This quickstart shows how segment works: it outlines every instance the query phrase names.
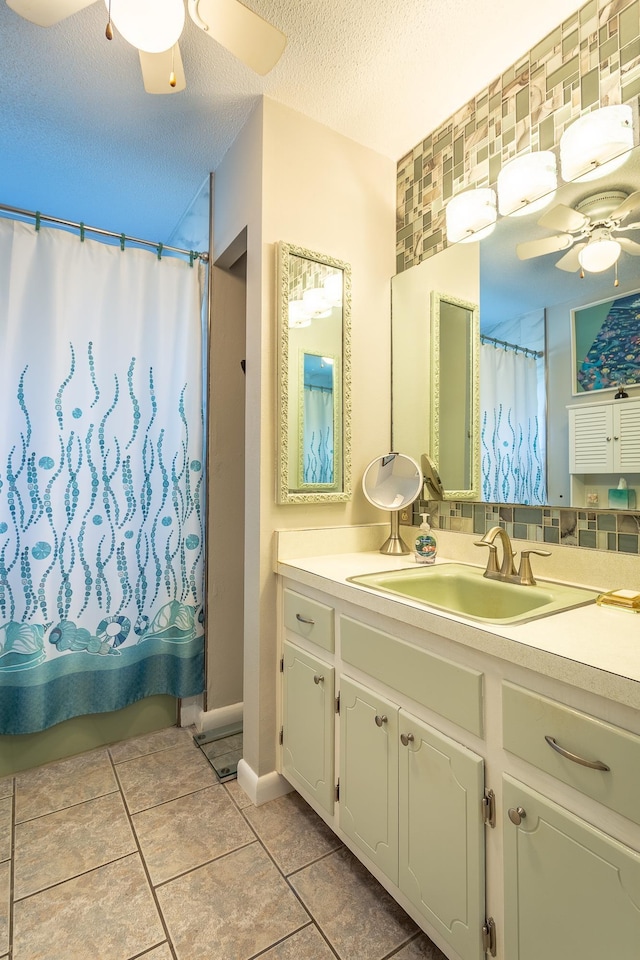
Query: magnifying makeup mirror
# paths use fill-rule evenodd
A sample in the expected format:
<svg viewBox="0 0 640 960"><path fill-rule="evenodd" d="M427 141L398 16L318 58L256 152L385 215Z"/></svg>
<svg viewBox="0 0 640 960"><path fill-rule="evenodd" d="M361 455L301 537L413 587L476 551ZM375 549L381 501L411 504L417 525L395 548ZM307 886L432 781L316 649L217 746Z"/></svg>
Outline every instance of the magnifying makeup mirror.
<svg viewBox="0 0 640 960"><path fill-rule="evenodd" d="M409 554L410 550L399 535L399 511L412 503L421 493L423 482L423 475L417 462L408 456L393 452L375 459L365 469L362 482L363 491L368 501L378 508L391 511L391 531L389 537L380 549L381 553L395 555Z"/></svg>

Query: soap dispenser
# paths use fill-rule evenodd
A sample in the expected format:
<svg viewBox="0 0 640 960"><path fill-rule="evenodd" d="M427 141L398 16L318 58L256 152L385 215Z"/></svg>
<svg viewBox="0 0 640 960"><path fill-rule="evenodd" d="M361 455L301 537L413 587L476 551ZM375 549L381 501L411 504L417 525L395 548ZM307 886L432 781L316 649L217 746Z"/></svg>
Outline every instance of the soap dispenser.
<svg viewBox="0 0 640 960"><path fill-rule="evenodd" d="M437 549L437 541L431 530L428 520L428 513L421 513L422 521L420 527L420 531L415 542L415 559L417 563L426 564L435 564Z"/></svg>

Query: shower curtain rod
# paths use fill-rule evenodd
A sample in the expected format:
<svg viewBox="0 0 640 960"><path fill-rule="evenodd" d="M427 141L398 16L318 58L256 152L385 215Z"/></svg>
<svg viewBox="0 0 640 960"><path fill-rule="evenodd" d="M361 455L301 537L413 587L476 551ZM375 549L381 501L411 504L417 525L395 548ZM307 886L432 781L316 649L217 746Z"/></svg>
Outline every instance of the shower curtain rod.
<svg viewBox="0 0 640 960"><path fill-rule="evenodd" d="M538 359L544 357L544 352L531 349L483 334L480 334L481 343L493 345L496 349L501 348L505 350L512 350L523 355Z"/></svg>
<svg viewBox="0 0 640 960"><path fill-rule="evenodd" d="M89 226L81 222L70 221L55 217L6 205L0 203L0 214L9 213L34 220L37 229L41 221L78 230L83 238L84 233L90 233L119 240L123 250L126 242L152 248L157 251L159 256L165 252L174 253L198 260L204 263L208 263L209 257L207 252L192 251L134 237L124 234L120 234L100 228Z"/></svg>

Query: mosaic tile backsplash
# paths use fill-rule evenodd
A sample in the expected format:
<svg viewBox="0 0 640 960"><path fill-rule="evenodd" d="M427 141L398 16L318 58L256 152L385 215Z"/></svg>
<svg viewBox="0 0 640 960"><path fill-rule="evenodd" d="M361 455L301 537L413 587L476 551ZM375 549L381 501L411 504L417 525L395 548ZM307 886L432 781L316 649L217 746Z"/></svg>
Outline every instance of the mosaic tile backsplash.
<svg viewBox="0 0 640 960"><path fill-rule="evenodd" d="M446 247L444 206L451 197L465 188L495 186L500 168L519 153L557 148L564 129L584 112L611 104L633 102L636 106L640 92L640 0L590 0L539 43L400 160L397 172L397 272L403 271Z"/></svg>
<svg viewBox="0 0 640 960"><path fill-rule="evenodd" d="M494 525L503 526L511 538L556 544L635 554L640 553L640 514L599 510L594 511L576 508L538 507L447 501L435 502L418 500L413 505L412 524L419 526L421 512L430 512L432 524L435 528L481 536Z"/></svg>

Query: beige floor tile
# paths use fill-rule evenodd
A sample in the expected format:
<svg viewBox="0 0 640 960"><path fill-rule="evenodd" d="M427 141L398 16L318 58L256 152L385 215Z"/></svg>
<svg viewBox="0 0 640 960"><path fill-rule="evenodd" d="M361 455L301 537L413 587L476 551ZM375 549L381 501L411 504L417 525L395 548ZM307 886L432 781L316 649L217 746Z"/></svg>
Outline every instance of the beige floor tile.
<svg viewBox="0 0 640 960"><path fill-rule="evenodd" d="M193 741L193 737L189 729L174 726L124 741L114 745L109 748L113 761L117 764L138 757L181 746L192 745L196 750L197 748Z"/></svg>
<svg viewBox="0 0 640 960"><path fill-rule="evenodd" d="M308 923L309 917L258 842L251 845L168 883L156 891L167 926L179 960L211 960L212 956L234 960L246 960ZM190 905L190 911L185 911L185 903Z"/></svg>
<svg viewBox="0 0 640 960"><path fill-rule="evenodd" d="M0 801L0 862L7 860L11 857L12 819L12 810L13 802L12 798L7 798Z"/></svg>
<svg viewBox="0 0 640 960"><path fill-rule="evenodd" d="M192 750L189 746L170 749L133 759L118 765L117 770L126 802L131 814L150 807L188 794L218 782L210 765L199 749L194 745Z"/></svg>
<svg viewBox="0 0 640 960"><path fill-rule="evenodd" d="M167 943L165 943L144 954L138 958L140 960L173 960L173 956Z"/></svg>
<svg viewBox="0 0 640 960"><path fill-rule="evenodd" d="M254 841L254 835L222 786L218 785L160 805L134 815L132 820L153 884L158 884Z"/></svg>
<svg viewBox="0 0 640 960"><path fill-rule="evenodd" d="M39 767L16 776L16 823L47 814L66 807L113 792L118 789L110 760L106 750L99 750Z"/></svg>
<svg viewBox="0 0 640 960"><path fill-rule="evenodd" d="M10 860L0 864L0 956L8 952L9 948L10 896Z"/></svg>
<svg viewBox="0 0 640 960"><path fill-rule="evenodd" d="M314 925L310 924L302 930L294 934L262 955L260 960L335 960L335 956L318 930Z"/></svg>
<svg viewBox="0 0 640 960"><path fill-rule="evenodd" d="M138 855L133 855L56 886L16 903L14 909L14 947L13 960L89 960L125 960L167 940Z"/></svg>
<svg viewBox="0 0 640 960"><path fill-rule="evenodd" d="M435 944L424 934L420 934L419 937L414 940L395 954L393 960L448 960L445 956Z"/></svg>
<svg viewBox="0 0 640 960"><path fill-rule="evenodd" d="M342 846L338 838L302 798L299 794L293 792L258 807L252 806L244 811L245 816L265 845L282 871L287 875L307 865L330 852Z"/></svg>
<svg viewBox="0 0 640 960"><path fill-rule="evenodd" d="M380 960L395 948L400 946L417 931L416 925L349 851L343 848L292 876L290 881L325 935L343 960L350 960L356 956L359 960Z"/></svg>
<svg viewBox="0 0 640 960"><path fill-rule="evenodd" d="M236 779L225 782L224 787L238 807L242 809L252 805L252 801L238 783Z"/></svg>
<svg viewBox="0 0 640 960"><path fill-rule="evenodd" d="M14 881L14 899L19 899L76 876L137 851L137 847L120 794L111 794L30 821L16 826Z"/></svg>
<svg viewBox="0 0 640 960"><path fill-rule="evenodd" d="M13 777L7 777L3 778L0 778L0 798L12 797L13 793Z"/></svg>

